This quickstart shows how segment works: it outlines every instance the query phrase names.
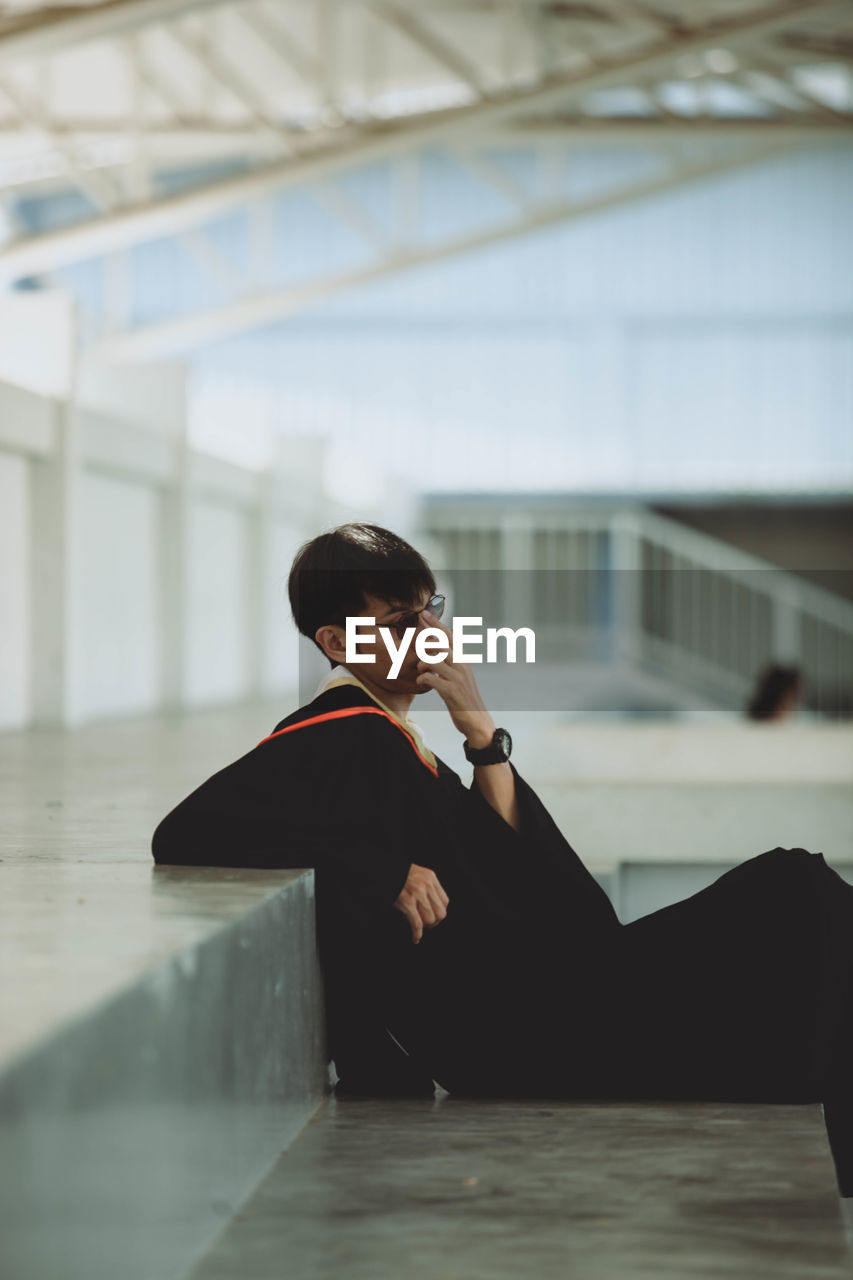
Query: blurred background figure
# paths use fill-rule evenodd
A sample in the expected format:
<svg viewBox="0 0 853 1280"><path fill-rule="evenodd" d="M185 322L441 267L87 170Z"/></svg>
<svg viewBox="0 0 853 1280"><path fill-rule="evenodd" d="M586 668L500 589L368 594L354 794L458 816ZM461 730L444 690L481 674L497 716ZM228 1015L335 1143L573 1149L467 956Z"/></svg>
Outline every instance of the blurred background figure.
<svg viewBox="0 0 853 1280"><path fill-rule="evenodd" d="M747 706L747 715L750 719L770 721L784 720L795 713L802 699L804 682L802 673L798 667L770 663L757 677L755 688Z"/></svg>

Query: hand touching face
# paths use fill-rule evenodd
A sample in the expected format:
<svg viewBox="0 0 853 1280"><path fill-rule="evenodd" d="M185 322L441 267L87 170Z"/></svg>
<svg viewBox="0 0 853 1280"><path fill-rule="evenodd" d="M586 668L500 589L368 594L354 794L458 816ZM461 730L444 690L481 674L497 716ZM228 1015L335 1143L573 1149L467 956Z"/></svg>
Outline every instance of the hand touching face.
<svg viewBox="0 0 853 1280"><path fill-rule="evenodd" d="M473 672L473 664L452 661L452 632L428 610L422 615L427 626L448 636L449 650L437 663L428 663L418 658L416 684L421 689L434 688L445 703L455 726L474 746L486 745L491 739L495 726L479 691Z"/></svg>

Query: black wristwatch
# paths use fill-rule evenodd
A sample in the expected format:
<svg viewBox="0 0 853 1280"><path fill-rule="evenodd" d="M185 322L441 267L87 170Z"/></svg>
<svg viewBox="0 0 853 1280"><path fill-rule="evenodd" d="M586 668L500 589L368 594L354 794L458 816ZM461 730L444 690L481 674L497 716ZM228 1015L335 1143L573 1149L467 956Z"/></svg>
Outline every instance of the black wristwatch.
<svg viewBox="0 0 853 1280"><path fill-rule="evenodd" d="M484 765L500 763L508 760L512 750L512 742L509 732L503 728L495 728L491 743L486 747L478 749L471 748L466 738L463 746L464 752L468 761L476 765Z"/></svg>

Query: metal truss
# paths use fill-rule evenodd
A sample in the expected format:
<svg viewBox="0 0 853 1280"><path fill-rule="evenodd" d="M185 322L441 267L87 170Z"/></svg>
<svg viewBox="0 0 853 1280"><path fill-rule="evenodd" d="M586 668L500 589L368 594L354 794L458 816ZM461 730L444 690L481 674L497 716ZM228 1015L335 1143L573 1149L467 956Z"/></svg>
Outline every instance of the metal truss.
<svg viewBox="0 0 853 1280"><path fill-rule="evenodd" d="M101 348L117 358L145 358L279 317L359 281L469 250L813 141L849 136L853 121L853 3L849 0L786 0L744 5L741 0L592 0L576 5L538 0L243 0L108 0L99 4L0 19L0 194L14 215L16 198L73 184L83 193L86 215L39 235L18 230L0 251L0 282L42 275L88 257L116 254L156 237L176 236L223 292L223 304L204 316L182 317L147 331L113 333ZM279 191L307 187L364 245L368 258L351 272L261 294L251 293L204 233L205 224L230 210L261 206ZM429 147L450 155L508 209L506 219L484 218L482 229L420 244L383 233L334 180L341 174L381 162L408 176L408 223L416 223L422 154ZM500 145L529 148L553 167L579 148L628 145L648 160L645 177L577 203L545 178L530 191L500 161ZM33 89L93 50L121 63L125 91L109 113L81 89L79 110ZM207 162L232 171L164 195L163 174ZM51 154L52 168L26 170L26 155L3 177L4 143L22 135L32 142L34 157Z"/></svg>
<svg viewBox="0 0 853 1280"><path fill-rule="evenodd" d="M408 269L475 252L556 224L565 223L772 157L809 142L801 135L799 139L715 139L703 148L683 144L647 158L646 173L582 198L569 199L549 177L554 171L568 173L573 151L553 143L539 150L539 171L535 181L524 185L504 167L500 154L487 147L447 148L439 154L482 185L485 194L497 194L505 207L496 215L493 199L477 230L449 230L439 237L426 234L419 215L420 199L430 178L422 153L413 153L394 162L393 207L379 225L331 179L307 188L336 218L344 231L354 232L365 250L356 266L330 274L319 270L293 284L259 287L257 282L271 274L271 244L251 228L252 217L264 209L260 204L246 209L253 254L242 277L243 287L223 287L221 302L196 312L172 315L156 323L104 332L89 348L92 358L124 364L161 359L286 319L336 294Z"/></svg>

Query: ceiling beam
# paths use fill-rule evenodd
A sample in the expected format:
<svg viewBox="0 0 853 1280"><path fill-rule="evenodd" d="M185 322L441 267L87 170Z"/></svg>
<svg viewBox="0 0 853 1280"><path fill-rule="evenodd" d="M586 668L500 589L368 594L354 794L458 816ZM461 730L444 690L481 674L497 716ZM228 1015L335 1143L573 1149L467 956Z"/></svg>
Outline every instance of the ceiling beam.
<svg viewBox="0 0 853 1280"><path fill-rule="evenodd" d="M433 263L503 243L550 226L574 220L665 192L693 181L767 159L788 150L788 146L766 144L759 148L745 148L734 155L686 164L620 190L580 201L562 201L544 204L496 226L428 246L396 244L394 250L355 269L295 285L244 296L225 305L109 337L89 348L87 358L118 363L135 363L161 359L281 321L335 295L404 270Z"/></svg>
<svg viewBox="0 0 853 1280"><path fill-rule="evenodd" d="M639 142L652 145L672 139L705 142L714 139L741 138L745 141L759 142L763 139L788 140L795 144L800 138L827 139L850 134L853 141L853 112L846 123L804 113L794 120L786 117L774 119L768 117L726 118L636 118L578 119L543 118L510 122L477 138L478 143L517 145L526 142L562 140L571 145L619 145Z"/></svg>
<svg viewBox="0 0 853 1280"><path fill-rule="evenodd" d="M237 63L227 59L215 45L207 40L201 31L174 23L169 29L169 36L177 45L235 99L240 103L257 129L270 136L275 144L289 153L293 151L290 131L271 111L261 91L251 76L242 70Z"/></svg>
<svg viewBox="0 0 853 1280"><path fill-rule="evenodd" d="M169 236L201 224L218 214L276 191L301 185L448 139L455 141L497 127L526 114L552 110L592 90L630 83L636 76L672 66L673 59L724 45L732 46L774 34L797 20L838 8L841 0L801 0L797 3L774 4L745 12L740 9L735 17L708 30L663 38L656 46L634 56L611 61L592 70L550 76L546 82L530 89L505 92L485 102L343 129L332 135L333 141L294 158L276 162L163 199L127 207L108 215L10 243L0 254L0 278L13 279L52 270L75 261L162 236Z"/></svg>
<svg viewBox="0 0 853 1280"><path fill-rule="evenodd" d="M713 138L736 137L765 137L778 134L821 133L833 134L853 126L853 111L834 120L802 110L793 121L788 116L752 115L613 115L555 116L516 120L498 126L475 140L523 142L537 138L565 137L567 141L635 140L649 142L672 133L677 137ZM146 122L146 132L152 142L185 143L188 147L220 141L223 152L230 146L234 155L243 156L254 148L265 154L268 145L251 124L187 118ZM130 115L120 119L74 119L51 125L49 142L67 138L85 147L87 142L123 136L134 126ZM0 143L31 131L33 137L44 136L44 131L10 119L0 120ZM101 168L111 168L105 160Z"/></svg>
<svg viewBox="0 0 853 1280"><path fill-rule="evenodd" d="M458 81L467 87L478 101L488 96L484 88L479 68L457 49L430 29L402 5L391 0L370 0L367 7L379 19L392 26Z"/></svg>
<svg viewBox="0 0 853 1280"><path fill-rule="evenodd" d="M803 55L802 62L808 57L821 62L853 62L853 37L848 35L828 36L800 36L783 33L776 43L776 51L783 50L795 55Z"/></svg>
<svg viewBox="0 0 853 1280"><path fill-rule="evenodd" d="M0 76L0 94L12 104L24 129L33 131L61 156L66 174L71 181L88 199L94 208L108 215L119 203L111 181L101 172L86 169L81 165L73 136L56 134L39 100L26 94L11 79Z"/></svg>
<svg viewBox="0 0 853 1280"><path fill-rule="evenodd" d="M842 111L825 102L815 94L793 81L785 66L781 65L771 56L760 55L752 58L750 69L754 68L759 73L782 87L783 92L787 94L801 104L800 109L845 123L850 120L850 113Z"/></svg>
<svg viewBox="0 0 853 1280"><path fill-rule="evenodd" d="M817 145L851 131L849 125L803 115L786 119L734 119L681 121L609 118L598 123L553 119L512 122L475 140L482 153L488 154L489 148L525 148L552 144L576 150L639 145L664 148L675 141L704 142L736 138L748 143L760 143L768 139L793 145L805 139ZM162 124L146 128L147 162L150 168L174 168L177 156L172 146L158 158L157 140L188 146L216 141L215 130L186 130L177 125ZM47 174L8 173L2 191L10 202L22 194L52 195L67 191L69 176L58 171ZM267 145L243 124L228 130L227 136L220 139L219 159L245 158ZM97 172L108 172L116 179L133 165L132 153L128 158L100 165ZM21 132L5 124L0 127L0 145L6 137L19 137ZM19 243L28 233L23 221L15 225ZM88 137L78 137L80 154L85 154Z"/></svg>
<svg viewBox="0 0 853 1280"><path fill-rule="evenodd" d="M234 4L236 0L102 0L98 4L46 8L3 21L4 34L0 34L0 63L19 59L47 56L75 46L103 39L124 36L144 28L170 22L197 11ZM447 9L444 0L397 0L415 12L434 9L439 13ZM523 8L537 9L542 0L512 0ZM360 0L335 0L340 5L356 3Z"/></svg>
<svg viewBox="0 0 853 1280"><path fill-rule="evenodd" d="M324 70L322 60L298 43L280 20L271 18L269 14L255 6L245 4L239 9L240 21L251 30L257 41L277 58L310 89L315 98L321 97L324 85ZM344 117L337 111L339 121L344 123Z"/></svg>
<svg viewBox="0 0 853 1280"><path fill-rule="evenodd" d="M86 5L64 9L52 8L36 11L7 28L6 35L0 35L0 64L26 58L47 56L77 45L129 34L147 26L171 22L196 10L233 3L233 0L102 0L100 4Z"/></svg>
<svg viewBox="0 0 853 1280"><path fill-rule="evenodd" d="M800 112L793 121L789 116L678 116L674 113L658 117L647 115L563 117L532 117L499 125L476 138L476 142L498 140L516 144L534 140L563 137L570 142L649 141L670 136L698 138L789 136L795 138L801 134L834 136L853 127L853 113L835 113L839 119L828 119L825 115ZM168 144L192 146L221 143L221 155L230 149L234 156L244 157L247 150L267 154L268 144L253 126L242 122L219 122L189 118L146 123L146 133L153 144L159 139ZM88 142L123 137L133 125L131 117L106 121L89 118L70 120L50 126L48 141L73 140L84 148ZM0 121L0 142L20 139L27 126L8 119ZM109 168L122 163L103 161L100 167ZM33 126L33 136L44 132ZM165 151L164 158L169 160L172 151Z"/></svg>

